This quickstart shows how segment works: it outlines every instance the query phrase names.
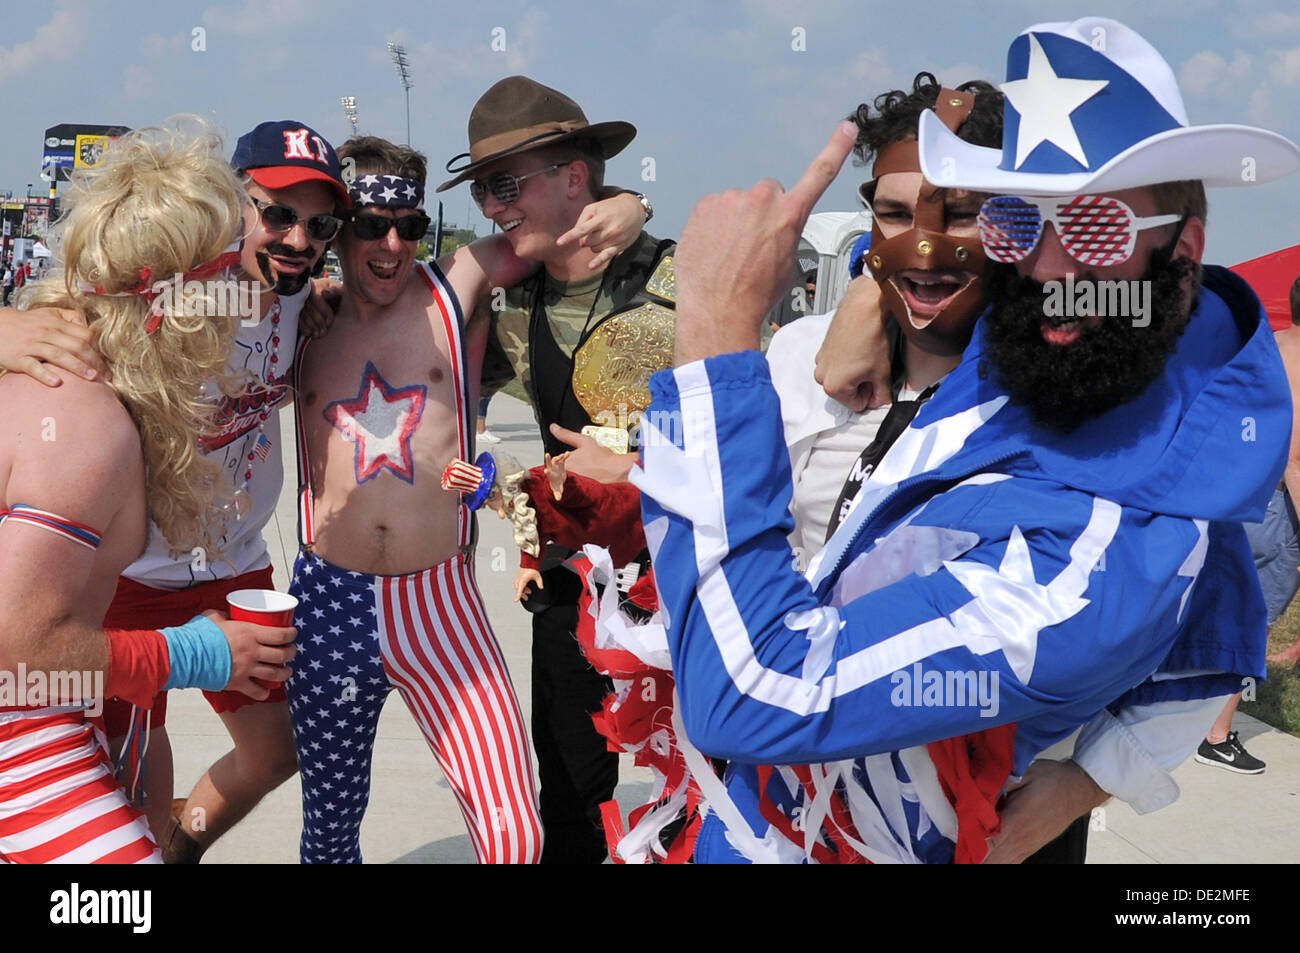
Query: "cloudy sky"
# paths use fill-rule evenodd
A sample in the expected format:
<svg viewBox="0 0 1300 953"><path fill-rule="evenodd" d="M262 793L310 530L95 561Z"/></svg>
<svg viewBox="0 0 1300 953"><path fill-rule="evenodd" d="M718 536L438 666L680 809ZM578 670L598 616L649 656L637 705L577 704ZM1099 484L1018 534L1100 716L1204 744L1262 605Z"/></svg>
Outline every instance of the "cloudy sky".
<svg viewBox="0 0 1300 953"><path fill-rule="evenodd" d="M773 176L789 184L828 137L836 120L881 91L905 85L923 68L950 84L976 78L1003 81L1007 45L1029 24L1094 15L1118 17L1152 41L1177 72L1192 123L1246 122L1300 139L1300 16L1291 0L1148 0L1144 4L1042 0L748 0L628 2L482 0L458 5L436 0L256 0L107 3L67 0L44 4L0 0L0 192L38 186L44 128L60 122L147 125L179 111L208 115L233 139L262 120L292 118L308 123L336 143L350 132L339 97L356 96L362 132L404 140L406 125L403 93L385 48L388 40L407 45L413 76L410 111L411 143L429 155L435 182L448 158L467 148L465 126L473 101L498 78L521 72L574 96L593 122L620 118L638 125L638 139L609 165L608 180L647 191L656 205L655 233L675 236L700 195ZM1211 192L1208 260L1231 264L1299 241L1300 176L1271 185ZM853 209L862 170L847 167L818 208ZM483 226L462 185L447 200L447 220Z"/></svg>

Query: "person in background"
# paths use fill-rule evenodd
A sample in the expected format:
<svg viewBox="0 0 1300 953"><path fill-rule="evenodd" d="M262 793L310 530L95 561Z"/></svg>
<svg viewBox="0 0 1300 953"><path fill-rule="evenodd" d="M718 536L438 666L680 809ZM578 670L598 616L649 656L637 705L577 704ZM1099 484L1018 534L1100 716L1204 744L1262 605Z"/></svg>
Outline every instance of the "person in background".
<svg viewBox="0 0 1300 953"><path fill-rule="evenodd" d="M1300 529L1294 502L1300 491L1300 415L1293 415L1290 448L1282 484L1273 492L1263 522L1245 524L1265 599L1270 629L1278 622L1300 589ZM1266 763L1248 752L1231 725L1242 696L1239 692L1230 699L1196 752L1195 761L1241 774L1255 775L1264 772ZM1291 326L1277 331L1274 335L1289 382L1293 409L1300 404L1300 282L1298 277L1290 290ZM1294 665L1300 661L1299 641L1268 657L1266 661L1279 665Z"/></svg>
<svg viewBox="0 0 1300 953"><path fill-rule="evenodd" d="M479 399L477 414L476 431L476 439L484 444L489 445L499 443L501 438L494 434L488 429L487 422L488 409L492 396L485 396Z"/></svg>

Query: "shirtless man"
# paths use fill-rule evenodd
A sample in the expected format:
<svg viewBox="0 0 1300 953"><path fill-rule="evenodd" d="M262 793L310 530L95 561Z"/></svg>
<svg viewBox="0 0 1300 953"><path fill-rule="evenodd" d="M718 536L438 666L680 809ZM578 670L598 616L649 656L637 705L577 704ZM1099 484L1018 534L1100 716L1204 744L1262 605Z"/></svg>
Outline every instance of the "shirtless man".
<svg viewBox="0 0 1300 953"><path fill-rule="evenodd" d="M374 729L390 687L400 690L459 800L479 862L535 862L543 843L528 745L516 697L473 576L473 517L457 495L442 490L439 477L452 458L472 459L473 419L488 322L465 317L493 286L513 285L530 271L501 236L463 248L431 265L414 263L415 247L429 225L422 206L427 163L419 152L366 136L343 143L339 156L355 168L352 218L338 241L346 294L329 335L302 348L297 362L302 486L300 551L290 592L298 597L304 656L287 688L302 778L304 819L301 853L303 862L360 862L359 826L367 805ZM642 222L642 206L630 195L617 201L634 237Z"/></svg>
<svg viewBox="0 0 1300 953"><path fill-rule="evenodd" d="M146 550L124 571L106 621L109 626L136 629L179 624L201 610L224 607L226 593L240 588L272 588L270 557L261 532L272 515L283 484L278 408L289 397L290 367L299 318L309 295L309 274L342 223L334 214L349 201L332 147L309 127L296 121L263 122L238 140L230 165L247 179L239 268L244 277L259 284L257 320L242 321L228 348L229 371L251 373L253 385L242 394L221 396L214 427L200 442L201 453L216 464L230 505L221 521L220 556L204 548L175 551L154 526ZM283 686L277 685L257 704L238 692L205 693L232 738L233 748L204 773L179 814L184 823L172 818L172 754L164 728L166 696L154 700L145 729L132 717L131 706L110 699L104 716L113 752L147 730L146 811L168 862L198 862L206 848L251 811L264 795L294 774L296 762ZM72 312L46 309L20 314L7 309L0 313L0 365L57 386L60 380L51 365L93 377L99 357L88 346L89 333Z"/></svg>
<svg viewBox="0 0 1300 953"><path fill-rule="evenodd" d="M111 387L55 370L63 386L50 390L26 375L8 375L0 384L6 414L0 429L0 606L0 675L45 673L80 674L80 698L31 692L0 710L0 863L156 862L161 858L143 816L128 804L82 702L97 712L106 693L148 708L158 693L170 688L238 689L257 699L269 693L251 677L279 683L287 677L294 631L230 622L214 611L161 631L103 631L103 621L121 571L142 553L152 518L170 545L212 544L202 518L214 508L212 467L192 454L196 428L209 421L194 405L200 386L222 369L238 315L217 313L196 329L193 316L210 303L178 288L170 306L150 297L149 275L194 277L193 270L214 262L239 232L244 193L221 156L219 138L203 127L192 137L179 130L141 130L118 141L101 166L78 174L69 199L62 245L75 294L69 294L62 268L27 291L23 305L83 309L115 375ZM149 224L149 230L101 230L103 215Z"/></svg>

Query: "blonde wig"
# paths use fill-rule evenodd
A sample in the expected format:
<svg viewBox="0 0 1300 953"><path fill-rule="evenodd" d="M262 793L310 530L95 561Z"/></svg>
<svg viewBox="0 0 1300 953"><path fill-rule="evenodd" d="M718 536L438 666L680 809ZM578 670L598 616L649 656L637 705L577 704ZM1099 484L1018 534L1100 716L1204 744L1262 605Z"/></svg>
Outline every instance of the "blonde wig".
<svg viewBox="0 0 1300 953"><path fill-rule="evenodd" d="M200 545L215 555L224 528L230 493L218 494L218 466L198 452L195 435L210 430L217 406L203 386L215 378L225 393L235 389L225 371L239 325L238 308L232 308L228 279L186 282L151 302L135 290L211 262L241 236L246 194L225 158L221 136L200 117L174 117L160 126L141 129L116 140L106 152L101 165L75 173L53 238L57 264L47 277L25 289L18 306L70 308L83 312L112 374L109 383L132 416L140 433L147 470L147 496L150 515L176 553ZM150 333L146 328L158 312L162 323Z"/></svg>
<svg viewBox="0 0 1300 953"><path fill-rule="evenodd" d="M499 478L505 503L505 512L513 527L514 543L520 550L533 556L540 555L540 542L536 512L530 504L529 494L520 488L529 475L528 471L521 471Z"/></svg>
<svg viewBox="0 0 1300 953"><path fill-rule="evenodd" d="M503 514L511 522L515 544L521 551L537 557L541 551L536 512L527 493L522 487L530 474L513 456L505 452L496 452L494 456L497 466L497 475L494 493L500 494Z"/></svg>

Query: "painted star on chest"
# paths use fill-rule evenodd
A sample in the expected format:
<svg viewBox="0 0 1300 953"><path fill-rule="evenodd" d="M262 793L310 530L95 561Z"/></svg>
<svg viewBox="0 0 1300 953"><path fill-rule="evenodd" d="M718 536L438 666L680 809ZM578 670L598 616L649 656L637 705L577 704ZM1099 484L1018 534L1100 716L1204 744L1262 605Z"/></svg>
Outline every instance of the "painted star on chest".
<svg viewBox="0 0 1300 953"><path fill-rule="evenodd" d="M357 484L364 483L386 469L404 481L412 483L414 478L411 440L421 418L427 397L425 386L391 387L371 362L367 362L359 390L355 398L331 403L324 410L324 415L348 440L356 445L354 467Z"/></svg>

